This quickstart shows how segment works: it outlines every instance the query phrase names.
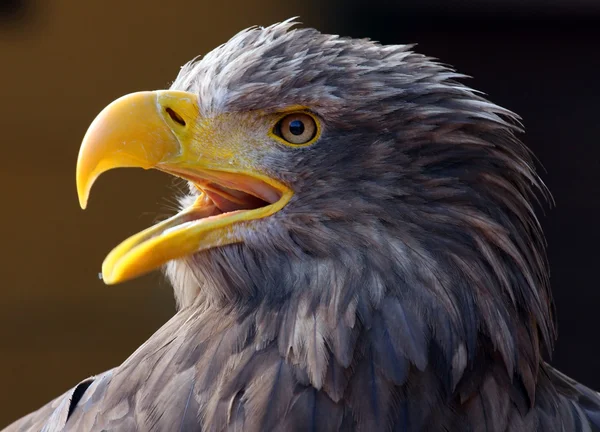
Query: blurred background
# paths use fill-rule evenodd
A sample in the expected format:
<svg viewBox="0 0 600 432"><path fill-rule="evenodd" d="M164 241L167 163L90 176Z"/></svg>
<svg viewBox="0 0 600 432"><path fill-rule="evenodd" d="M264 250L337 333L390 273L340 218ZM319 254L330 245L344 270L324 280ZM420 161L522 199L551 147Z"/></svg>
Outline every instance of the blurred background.
<svg viewBox="0 0 600 432"><path fill-rule="evenodd" d="M540 216L548 238L553 288L558 310L559 340L552 363L575 378L600 391L600 371L596 357L600 285L596 277L600 259L600 138L600 0L407 0L399 1L305 0L301 2L269 0L230 0L226 3L197 0L147 1L0 0L0 144L2 151L0 174L1 295L0 305L0 428L52 399L86 377L118 365L174 313L173 292L158 273L122 285L107 287L97 278L105 253L128 236L172 212L173 179L159 173L127 170L100 178L86 212L79 210L75 191L74 172L79 144L90 122L105 105L125 93L168 87L182 64L222 43L238 31L251 25L267 25L298 14L304 23L326 32L376 39L386 43L418 43L417 51L436 57L474 78L467 83L485 92L495 102L521 114L527 128L526 143L534 150L545 170L543 177L555 196L557 207Z"/></svg>

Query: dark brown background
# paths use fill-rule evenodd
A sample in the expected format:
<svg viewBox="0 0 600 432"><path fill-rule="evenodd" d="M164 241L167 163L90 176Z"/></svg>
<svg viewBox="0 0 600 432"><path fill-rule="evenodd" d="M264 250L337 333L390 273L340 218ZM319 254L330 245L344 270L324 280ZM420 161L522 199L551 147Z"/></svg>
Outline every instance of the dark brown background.
<svg viewBox="0 0 600 432"><path fill-rule="evenodd" d="M299 14L304 22L323 30L395 43L420 42L418 49L476 77L469 83L489 94L491 99L521 114L529 131L525 139L549 172L544 176L559 205L542 219L549 239L553 286L559 311L560 337L553 363L571 375L600 390L600 373L597 369L597 309L600 304L600 292L596 277L599 255L600 122L598 68L600 64L598 2L591 0L449 2L372 0L368 6L356 0L282 2L275 0L212 2L193 0L139 2L54 0L50 1L0 0L0 144L2 161L0 167L0 384L0 426L40 406L87 376L116 366L175 312L170 288L157 273L122 285L106 287L97 277L104 254L126 237L146 227L169 212L172 180L158 173L129 170L109 174L96 184L86 213L78 208L73 175L79 144L91 120L108 102L128 92L168 87L183 63L223 42L241 29L254 24L265 25Z"/></svg>

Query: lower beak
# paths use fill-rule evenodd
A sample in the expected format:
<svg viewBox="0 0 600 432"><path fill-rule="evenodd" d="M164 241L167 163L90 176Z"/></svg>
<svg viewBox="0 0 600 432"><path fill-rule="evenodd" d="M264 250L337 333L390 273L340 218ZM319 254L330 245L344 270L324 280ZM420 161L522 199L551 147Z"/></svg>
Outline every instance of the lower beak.
<svg viewBox="0 0 600 432"><path fill-rule="evenodd" d="M210 248L243 241L245 230L252 229L252 222L271 215L283 208L294 194L287 186L263 174L248 160L242 165L238 161L244 158L234 158L235 153L243 150L244 143L233 143L213 136L210 119L200 117L197 96L191 93L174 91L157 91L130 94L115 101L105 108L92 123L85 136L79 153L76 176L78 196L82 208L86 207L91 187L100 174L114 168L129 167L154 168L188 180L195 184L201 194L194 204L171 218L125 240L108 255L102 266L103 279L108 285L136 277L159 267L169 261Z"/></svg>

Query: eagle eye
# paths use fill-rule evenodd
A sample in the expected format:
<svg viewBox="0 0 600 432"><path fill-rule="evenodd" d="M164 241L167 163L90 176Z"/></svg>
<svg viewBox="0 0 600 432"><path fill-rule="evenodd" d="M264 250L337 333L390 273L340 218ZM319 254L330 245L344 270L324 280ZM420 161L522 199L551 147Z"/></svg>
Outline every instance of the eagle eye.
<svg viewBox="0 0 600 432"><path fill-rule="evenodd" d="M286 143L296 145L305 145L311 143L317 135L318 127L314 117L306 113L293 113L285 116L278 121L273 130L273 134L283 139Z"/></svg>

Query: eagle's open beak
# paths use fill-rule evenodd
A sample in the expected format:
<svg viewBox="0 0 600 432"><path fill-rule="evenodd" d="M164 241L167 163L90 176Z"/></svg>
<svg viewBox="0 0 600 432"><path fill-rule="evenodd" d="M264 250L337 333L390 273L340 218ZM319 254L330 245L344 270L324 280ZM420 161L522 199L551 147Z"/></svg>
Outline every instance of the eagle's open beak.
<svg viewBox="0 0 600 432"><path fill-rule="evenodd" d="M269 216L283 208L292 197L292 191L283 184L256 171L244 155L244 143L226 141L217 136L210 127L211 119L200 116L196 94L176 91L157 91L130 94L113 102L98 115L89 128L83 140L78 159L76 176L78 196L82 208L86 207L90 188L99 175L112 168L127 167L155 168L193 182L201 193L193 205L176 215L125 240L106 257L102 267L103 279L108 284L114 284L146 273L173 259L179 258L201 250L242 241L239 228L253 220Z"/></svg>

